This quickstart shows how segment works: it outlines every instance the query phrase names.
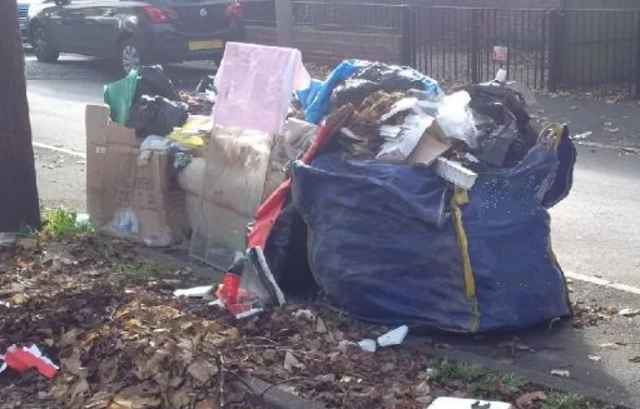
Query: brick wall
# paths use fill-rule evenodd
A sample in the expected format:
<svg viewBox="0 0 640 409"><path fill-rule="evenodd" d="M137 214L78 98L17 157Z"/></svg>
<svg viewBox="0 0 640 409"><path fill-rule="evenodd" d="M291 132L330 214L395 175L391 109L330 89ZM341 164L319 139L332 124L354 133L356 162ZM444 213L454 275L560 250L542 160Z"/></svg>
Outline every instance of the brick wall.
<svg viewBox="0 0 640 409"><path fill-rule="evenodd" d="M408 2L411 4L416 4L432 6L461 7L489 8L506 10L513 9L539 9L552 10L564 8L564 0L444 0L414 1L416 0Z"/></svg>
<svg viewBox="0 0 640 409"><path fill-rule="evenodd" d="M397 34L358 33L346 31L317 30L309 28L295 27L294 32L295 46L302 51L304 62L329 63L334 63L353 58L380 61L396 64L402 63L402 36ZM247 41L259 44L270 45L276 45L276 29L268 27L247 27Z"/></svg>
<svg viewBox="0 0 640 409"><path fill-rule="evenodd" d="M403 4L433 6L460 7L476 7L502 9L543 9L547 10L562 9L566 0L323 0L332 3L353 3L384 4ZM608 2L613 0L600 0ZM626 0L630 2L635 0ZM573 2L581 0L573 0Z"/></svg>

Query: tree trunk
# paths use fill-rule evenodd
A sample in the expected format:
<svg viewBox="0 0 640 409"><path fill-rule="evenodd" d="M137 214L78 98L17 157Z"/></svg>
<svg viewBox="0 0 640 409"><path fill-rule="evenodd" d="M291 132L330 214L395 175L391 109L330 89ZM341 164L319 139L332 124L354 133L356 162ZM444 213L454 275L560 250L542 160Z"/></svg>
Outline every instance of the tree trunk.
<svg viewBox="0 0 640 409"><path fill-rule="evenodd" d="M26 89L24 52L22 47L16 0L0 0L0 232L18 232L22 227L40 228L40 214L29 112Z"/></svg>

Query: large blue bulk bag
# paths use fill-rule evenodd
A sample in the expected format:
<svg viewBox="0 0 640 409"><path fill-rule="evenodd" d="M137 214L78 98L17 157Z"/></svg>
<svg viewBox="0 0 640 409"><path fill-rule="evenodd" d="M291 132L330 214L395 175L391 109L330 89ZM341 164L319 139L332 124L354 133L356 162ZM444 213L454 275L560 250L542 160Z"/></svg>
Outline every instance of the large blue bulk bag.
<svg viewBox="0 0 640 409"><path fill-rule="evenodd" d="M481 173L470 192L456 191L429 168L381 162L373 159L351 159L336 153L321 155L308 166L298 162L292 168L292 199L307 225L309 262L314 278L329 301L354 317L368 322L387 325L418 325L447 331L470 332L525 328L572 314L564 276L551 250L549 215L544 205L554 204L567 194L575 160L575 151L566 131L561 143L538 143L515 168Z"/></svg>

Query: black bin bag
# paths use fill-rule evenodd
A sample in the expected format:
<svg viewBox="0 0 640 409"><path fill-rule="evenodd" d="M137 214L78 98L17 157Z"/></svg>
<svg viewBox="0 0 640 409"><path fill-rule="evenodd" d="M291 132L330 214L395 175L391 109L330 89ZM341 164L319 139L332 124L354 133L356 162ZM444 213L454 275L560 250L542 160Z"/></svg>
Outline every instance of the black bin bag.
<svg viewBox="0 0 640 409"><path fill-rule="evenodd" d="M524 99L515 91L506 87L490 85L472 85L465 88L471 97L470 107L474 112L477 126L480 132L478 140L479 147L471 152L479 159L490 166L501 167L512 167L522 161L529 151L536 144L537 133L530 123L530 117L525 108Z"/></svg>
<svg viewBox="0 0 640 409"><path fill-rule="evenodd" d="M188 118L188 106L181 102L175 102L159 96L153 97L143 95L132 107L130 116L128 126L135 129L138 137L145 137L151 135L166 136L173 132L174 128L183 126L186 122Z"/></svg>

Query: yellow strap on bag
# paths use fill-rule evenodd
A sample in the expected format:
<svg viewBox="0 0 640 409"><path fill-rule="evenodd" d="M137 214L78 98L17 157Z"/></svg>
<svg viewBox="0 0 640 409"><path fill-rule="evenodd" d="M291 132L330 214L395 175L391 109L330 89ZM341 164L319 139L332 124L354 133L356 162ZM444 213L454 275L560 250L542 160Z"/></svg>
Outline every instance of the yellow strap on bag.
<svg viewBox="0 0 640 409"><path fill-rule="evenodd" d="M566 125L554 124L550 124L542 130L540 134L538 139L538 143L544 142L544 140L548 138L552 135L553 139L553 147L556 152L559 145L566 127ZM556 255L553 250L551 245L551 241L549 239L548 249L547 249L549 257L552 262L556 268L561 269L559 262Z"/></svg>
<svg viewBox="0 0 640 409"><path fill-rule="evenodd" d="M452 212L458 245L461 257L464 276L466 298L470 302L473 319L470 332L477 332L480 328L480 314L476 294L476 286L468 250L468 243L466 233L462 221L462 213L460 206L467 204L469 201L467 191L456 186L451 203Z"/></svg>
<svg viewBox="0 0 640 409"><path fill-rule="evenodd" d="M544 142L548 139L553 139L553 148L557 151L559 144L560 144L565 127L565 125L557 124L551 124L547 126L540 132L537 143L539 144Z"/></svg>

